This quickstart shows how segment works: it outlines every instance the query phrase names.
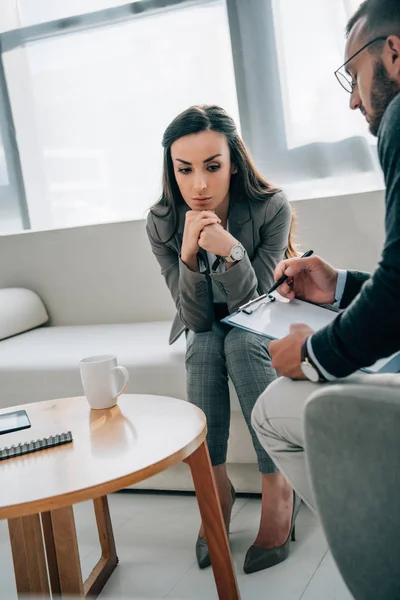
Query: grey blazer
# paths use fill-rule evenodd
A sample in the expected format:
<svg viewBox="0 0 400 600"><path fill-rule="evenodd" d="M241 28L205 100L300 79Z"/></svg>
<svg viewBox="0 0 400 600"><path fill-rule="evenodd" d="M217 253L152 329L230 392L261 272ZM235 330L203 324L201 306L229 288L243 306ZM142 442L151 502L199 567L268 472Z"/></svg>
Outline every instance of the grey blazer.
<svg viewBox="0 0 400 600"><path fill-rule="evenodd" d="M267 291L273 283L273 274L275 266L283 257L287 248L291 217L291 211L289 203L283 192L279 191L264 202L250 201L245 199L231 203L228 216L230 233L243 245L246 251L244 258L230 269L222 273L214 273L208 269L204 272L192 272L182 261L180 257L185 219L185 213L190 209L186 204L179 207L178 229L171 239L173 224L166 208L159 205L152 209L147 218L146 230L151 246L176 306L177 312L171 329L169 343L172 344L186 328L196 332L210 331L215 320L213 302L212 279L225 297L229 313L235 312L239 306ZM208 264L206 252L201 249L199 254L205 264Z"/></svg>

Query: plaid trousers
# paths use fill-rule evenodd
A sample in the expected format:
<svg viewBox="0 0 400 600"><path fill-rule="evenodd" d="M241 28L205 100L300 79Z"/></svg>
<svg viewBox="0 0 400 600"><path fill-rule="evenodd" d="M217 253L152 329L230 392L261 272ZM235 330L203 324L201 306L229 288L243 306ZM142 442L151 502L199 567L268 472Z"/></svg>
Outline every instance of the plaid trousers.
<svg viewBox="0 0 400 600"><path fill-rule="evenodd" d="M272 367L268 347L269 341L264 337L236 328L231 328L216 321L211 331L197 333L188 330L186 336L187 343L186 358L187 388L188 400L203 410L207 419L208 432L207 439L212 465L224 464L226 459L230 425L230 403L228 383L228 376L232 381L238 396L244 418L249 429L257 456L259 469L263 474L276 472L277 468L260 443L251 424L251 414L258 397L263 393L269 384L277 378L276 372Z"/></svg>

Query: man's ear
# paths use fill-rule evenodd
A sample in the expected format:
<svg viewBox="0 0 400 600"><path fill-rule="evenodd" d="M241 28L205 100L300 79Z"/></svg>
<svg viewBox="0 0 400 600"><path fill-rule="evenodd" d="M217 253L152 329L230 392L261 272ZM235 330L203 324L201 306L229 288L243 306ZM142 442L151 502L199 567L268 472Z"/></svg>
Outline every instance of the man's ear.
<svg viewBox="0 0 400 600"><path fill-rule="evenodd" d="M390 35L387 40L387 49L385 58L386 68L390 76L395 79L399 81L400 79L400 37L394 35Z"/></svg>
<svg viewBox="0 0 400 600"><path fill-rule="evenodd" d="M237 174L238 170L237 172L237 166L233 164L232 163L231 170L231 175L236 174Z"/></svg>

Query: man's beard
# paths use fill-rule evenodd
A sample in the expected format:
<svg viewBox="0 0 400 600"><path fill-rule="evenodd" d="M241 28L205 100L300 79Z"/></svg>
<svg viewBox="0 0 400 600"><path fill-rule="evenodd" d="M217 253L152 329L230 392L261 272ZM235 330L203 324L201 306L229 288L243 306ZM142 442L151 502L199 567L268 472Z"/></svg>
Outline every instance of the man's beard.
<svg viewBox="0 0 400 600"><path fill-rule="evenodd" d="M371 91L371 106L373 113L369 121L369 129L372 135L377 136L380 124L386 110L390 103L397 95L400 91L400 86L395 82L390 79L383 64L382 60L379 60L375 65Z"/></svg>

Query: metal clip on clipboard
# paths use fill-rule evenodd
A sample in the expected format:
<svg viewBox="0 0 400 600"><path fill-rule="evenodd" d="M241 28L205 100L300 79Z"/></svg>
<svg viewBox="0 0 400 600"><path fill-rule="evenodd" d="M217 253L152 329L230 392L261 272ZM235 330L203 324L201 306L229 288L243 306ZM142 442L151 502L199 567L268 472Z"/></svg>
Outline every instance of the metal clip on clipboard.
<svg viewBox="0 0 400 600"><path fill-rule="evenodd" d="M275 301L276 299L275 297L269 294L264 294L260 296L239 307L238 311L250 315L262 306Z"/></svg>
<svg viewBox="0 0 400 600"><path fill-rule="evenodd" d="M243 305L238 308L238 312L243 312L250 315L261 306L275 301L277 299L271 295L274 291L278 289L280 285L288 279L288 275L284 274L278 279L268 291L268 292L250 301ZM313 254L313 250L309 250L304 253L300 258L305 258L309 257ZM254 303L257 305L253 308L247 308L249 307L253 307ZM260 301L265 299L264 303Z"/></svg>

